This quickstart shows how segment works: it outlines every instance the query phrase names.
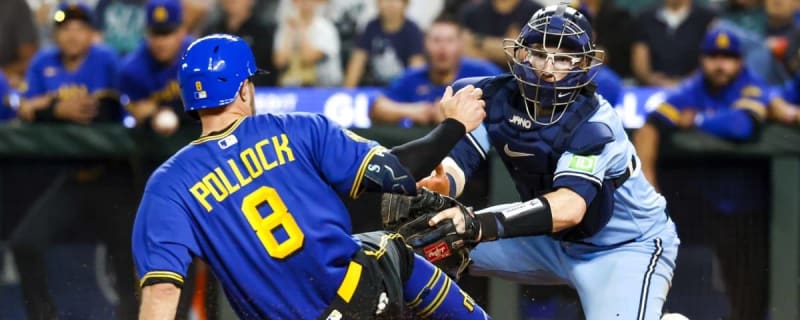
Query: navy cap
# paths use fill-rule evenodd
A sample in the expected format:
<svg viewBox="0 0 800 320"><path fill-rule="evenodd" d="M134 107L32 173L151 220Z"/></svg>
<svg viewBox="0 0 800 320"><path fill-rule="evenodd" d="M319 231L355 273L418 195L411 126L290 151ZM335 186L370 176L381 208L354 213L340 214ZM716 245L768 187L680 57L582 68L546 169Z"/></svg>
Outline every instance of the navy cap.
<svg viewBox="0 0 800 320"><path fill-rule="evenodd" d="M147 16L147 27L150 32L158 34L168 34L173 32L179 28L183 21L183 12L180 0L150 0L147 4L146 10Z"/></svg>
<svg viewBox="0 0 800 320"><path fill-rule="evenodd" d="M739 37L732 32L727 30L715 29L706 34L702 46L702 53L706 55L720 54L739 57L742 54L741 49L741 45Z"/></svg>
<svg viewBox="0 0 800 320"><path fill-rule="evenodd" d="M53 16L53 23L58 26L70 20L80 20L94 27L93 18L93 12L91 8L84 3L76 3L62 2L57 8Z"/></svg>

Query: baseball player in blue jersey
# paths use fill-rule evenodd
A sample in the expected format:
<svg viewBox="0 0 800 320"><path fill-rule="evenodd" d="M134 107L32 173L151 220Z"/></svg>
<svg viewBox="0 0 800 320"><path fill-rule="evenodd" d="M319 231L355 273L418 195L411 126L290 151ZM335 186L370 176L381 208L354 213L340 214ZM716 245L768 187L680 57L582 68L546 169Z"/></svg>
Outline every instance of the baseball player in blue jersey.
<svg viewBox="0 0 800 320"><path fill-rule="evenodd" d="M667 130L696 128L701 131L723 139L734 141L745 141L755 136L757 126L767 117L767 107L770 103L769 87L743 63L740 39L732 32L720 29L709 31L702 43L701 70L681 83L679 87L668 94L665 101L654 111L648 115L647 123L636 133L634 140L643 160L643 171L648 180L657 186L655 170L661 132Z"/></svg>
<svg viewBox="0 0 800 320"><path fill-rule="evenodd" d="M119 103L117 59L115 53L110 48L92 43L95 33L91 9L84 4L65 4L59 6L53 15L55 47L40 51L33 59L26 73L26 84L22 91L25 101L19 111L20 117L28 121L62 121L86 124L97 122L120 121L122 113Z"/></svg>
<svg viewBox="0 0 800 320"><path fill-rule="evenodd" d="M14 118L16 114L16 109L18 106L18 97L10 86L8 81L1 69L0 72L0 122L9 119Z"/></svg>
<svg viewBox="0 0 800 320"><path fill-rule="evenodd" d="M454 208L442 211L428 222L433 225L450 218L464 238L478 243L472 253L471 274L496 276L528 284L568 284L577 290L587 319L659 319L672 279L679 242L674 225L665 212L666 202L641 174L639 160L616 112L602 96L595 94L592 80L604 54L595 49L591 39L591 26L582 14L562 4L537 11L516 39L506 40L505 47L511 75L458 80L455 87L471 84L482 89L487 106L487 115L482 127L472 132L455 147L443 163L445 173L426 178L419 184L457 196L474 170L484 161L490 148L494 147L511 175L522 202L491 207L471 215Z"/></svg>
<svg viewBox="0 0 800 320"><path fill-rule="evenodd" d="M249 79L258 73L251 50L243 40L229 35L212 35L193 42L183 57L178 77L186 111L201 120L203 136L182 149L155 171L148 182L136 218L132 239L136 266L143 289L140 316L145 319L173 319L187 266L194 256L204 259L216 274L237 314L243 319L348 319L397 318L406 305L420 316L444 319L484 319L488 316L443 273L404 245L399 235L381 232L352 236L349 215L338 195L356 197L363 192L390 192L416 194L414 175L421 176L434 168L416 165L418 158L445 157L448 147L455 145L468 130L477 127L484 115L481 91L471 86L454 94L446 92L442 104L445 114L452 116L424 138L389 150L343 129L323 116L310 114L254 115L254 86Z"/></svg>
<svg viewBox="0 0 800 320"><path fill-rule="evenodd" d="M147 22L146 35L140 46L126 56L122 63L120 84L121 90L129 99L127 109L135 119L138 125L152 128L156 132L163 135L171 135L182 125L193 123L192 119L182 115L180 93L176 77L178 71L180 57L193 39L186 32L183 26L183 12L180 0L149 0L146 6Z"/></svg>

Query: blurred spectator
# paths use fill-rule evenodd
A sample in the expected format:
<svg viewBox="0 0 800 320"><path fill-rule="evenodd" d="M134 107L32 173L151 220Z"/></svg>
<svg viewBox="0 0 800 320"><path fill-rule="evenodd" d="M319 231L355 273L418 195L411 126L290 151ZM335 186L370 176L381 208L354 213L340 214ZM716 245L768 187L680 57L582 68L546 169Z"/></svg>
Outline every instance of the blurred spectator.
<svg viewBox="0 0 800 320"><path fill-rule="evenodd" d="M2 71L0 71L0 122L10 119L14 118L16 114L16 109L18 97L13 96L13 90L10 86L7 79Z"/></svg>
<svg viewBox="0 0 800 320"><path fill-rule="evenodd" d="M280 23L276 33L274 51L273 62L277 70L280 70L279 83L283 86L336 86L342 84L342 67L340 57L340 46L339 37L333 24L317 12L318 0L293 0L295 12L286 16Z"/></svg>
<svg viewBox="0 0 800 320"><path fill-rule="evenodd" d="M501 73L500 69L490 63L463 57L463 49L462 30L456 21L445 18L441 18L434 21L425 36L425 48L427 55L427 65L409 70L395 80L373 104L369 115L374 121L388 123L397 123L402 121L405 126L416 124L424 125L433 123L441 120L437 110L434 105L443 94L446 86L460 78L479 76L489 76Z"/></svg>
<svg viewBox="0 0 800 320"><path fill-rule="evenodd" d="M96 20L103 35L103 42L110 46L122 55L132 51L138 46L144 34L146 20L145 9L146 0L99 0L95 10L96 14Z"/></svg>
<svg viewBox="0 0 800 320"><path fill-rule="evenodd" d="M195 36L199 36L206 27L207 23L207 19L211 10L216 7L217 0L181 0L183 11L183 26L187 31L188 34Z"/></svg>
<svg viewBox="0 0 800 320"><path fill-rule="evenodd" d="M34 22L31 10L25 0L4 0L0 2L0 67L6 75L12 87L19 88L24 81L24 76L31 58L35 54L38 47L38 32Z"/></svg>
<svg viewBox="0 0 800 320"><path fill-rule="evenodd" d="M720 18L730 21L734 24L745 30L747 30L758 35L764 34L767 23L766 13L764 9L763 0L729 0L726 5L722 8Z"/></svg>
<svg viewBox="0 0 800 320"><path fill-rule="evenodd" d="M797 28L794 18L795 14L800 6L796 0L765 0L765 10L767 15L766 42L767 46L778 61L783 61L789 44L789 35L793 33ZM788 80L784 78L779 80ZM783 75L788 76L788 74Z"/></svg>
<svg viewBox="0 0 800 320"><path fill-rule="evenodd" d="M369 23L357 40L356 47L350 56L344 83L344 87L355 87L361 84L384 86L409 67L417 67L425 63L422 46L424 35L415 23L404 17L409 0L377 0L379 9L379 17ZM364 75L365 68L368 72Z"/></svg>
<svg viewBox="0 0 800 320"><path fill-rule="evenodd" d="M19 271L24 303L28 319L57 319L56 307L48 291L44 254L51 243L65 236L74 237L76 231L97 234L108 246L120 300L117 313L118 319L134 319L136 315L135 280L131 272L130 240L129 235L135 206L130 178L116 172L110 166L82 164L77 168L66 169L54 179L50 185L30 207L11 236L11 246ZM92 12L85 4L61 4L54 15L54 41L56 48L45 50L36 55L27 74L26 108L20 110L20 115L29 121L86 124L102 122L120 123L122 111L117 92L116 54L110 49L93 44ZM87 231L86 226L95 228Z"/></svg>
<svg viewBox="0 0 800 320"><path fill-rule="evenodd" d="M359 31L363 30L368 22L374 19L378 14L376 0L324 0L322 5L318 9L321 15L325 17L335 25L340 35L342 46L344 48L351 45ZM415 23L424 30L441 14L445 7L446 0L408 0L408 6L405 13L406 17ZM293 0L280 0L276 13L277 17L282 17L294 11Z"/></svg>
<svg viewBox="0 0 800 320"><path fill-rule="evenodd" d="M644 11L638 18L635 24L635 35L631 53L632 71L641 84L652 86L673 86L689 75L697 68L700 44L709 25L714 18L714 13L705 7L693 4L692 0L664 0L663 5Z"/></svg>
<svg viewBox="0 0 800 320"><path fill-rule="evenodd" d="M615 106L621 102L622 95L623 82L619 75L614 72L611 68L605 65L603 65L598 68L598 73L593 81L597 86L597 92L602 96L613 106Z"/></svg>
<svg viewBox="0 0 800 320"><path fill-rule="evenodd" d="M742 50L739 38L729 31L715 30L706 35L702 45L701 71L683 82L675 91L670 93L663 104L648 116L647 123L636 133L634 141L642 161L643 172L653 184L657 186L655 171L660 132L669 129L687 129L696 128L706 133L732 141L743 141L752 137L758 124L765 119L769 96L767 86L743 64L741 54Z"/></svg>
<svg viewBox="0 0 800 320"><path fill-rule="evenodd" d="M702 45L701 72L683 82L677 90L668 95L665 102L649 116L646 124L635 133L634 142L642 163L642 172L656 186L656 163L661 137L674 129L685 130L695 128L703 132L729 141L740 142L755 137L757 125L765 119L769 97L768 87L745 66L741 58L742 50L741 43L734 33L718 29L707 33ZM741 196L742 192L736 192L731 196L723 185L735 190L743 190L750 186L732 177L724 184L697 182L708 185L693 204L699 208L705 207L715 212L712 224L698 229L712 233L708 237L720 261L727 295L730 301L732 319L764 319L766 314L767 290L767 228L764 213L750 208L749 199ZM708 219L701 219L694 223L698 224ZM750 249L742 252L742 248Z"/></svg>
<svg viewBox="0 0 800 320"><path fill-rule="evenodd" d="M253 80L256 86L274 86L278 83L274 72L275 68L272 64L274 37L276 29L274 25L262 23L255 14L255 9L256 0L220 0L221 7L224 14L221 16L206 29L204 34L223 33L231 34L239 36L249 44L253 51L257 63L259 67L272 72L268 75L257 77Z"/></svg>
<svg viewBox="0 0 800 320"><path fill-rule="evenodd" d="M771 120L788 125L796 125L800 124L800 30L796 30L789 35L789 42L784 59L787 70L794 76L773 91L773 97L770 101L769 116Z"/></svg>
<svg viewBox="0 0 800 320"><path fill-rule="evenodd" d="M85 4L62 4L52 17L55 25L53 37L57 47L43 50L36 55L26 74L26 87L23 93L25 98L19 109L19 115L23 120L40 122L57 121L86 124L96 122L121 121L122 110L119 106L117 62L116 55L110 48L93 44L95 32L92 22L91 11Z"/></svg>
<svg viewBox="0 0 800 320"><path fill-rule="evenodd" d="M631 33L627 31L632 29L631 17L628 11L616 7L613 0L581 0L575 2L573 6L577 8L588 17L590 18L596 38L596 45L606 51L606 57L604 64L609 67L616 73L626 77L631 76L630 51L632 40Z"/></svg>
<svg viewBox="0 0 800 320"><path fill-rule="evenodd" d="M475 4L465 7L461 19L461 24L466 28L466 54L472 57L487 59L504 68L507 64L503 48L503 38L517 38L522 28L541 6L531 0L485 0Z"/></svg>
<svg viewBox="0 0 800 320"><path fill-rule="evenodd" d="M127 108L139 126L149 126L156 132L163 135L171 135L182 125L196 122L183 113L179 87L176 77L181 54L192 41L182 26L182 8L179 0L152 0L146 5L147 27L145 38L136 50L130 53L122 62L120 86L129 101Z"/></svg>

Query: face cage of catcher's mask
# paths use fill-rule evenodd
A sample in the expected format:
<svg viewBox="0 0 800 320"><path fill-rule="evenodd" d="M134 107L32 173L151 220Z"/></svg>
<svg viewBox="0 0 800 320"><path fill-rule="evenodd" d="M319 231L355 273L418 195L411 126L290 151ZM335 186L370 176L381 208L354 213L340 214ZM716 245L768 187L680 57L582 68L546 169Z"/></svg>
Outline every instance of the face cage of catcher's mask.
<svg viewBox="0 0 800 320"><path fill-rule="evenodd" d="M529 70L536 75L536 84L513 73L512 74L518 82L528 116L535 124L544 126L554 124L562 118L570 104L575 101L581 89L593 81L596 76L597 72L589 72L596 68L601 66L605 57L605 51L594 49L588 45L583 47L581 52L569 52L570 55L580 56L584 59L570 70L562 71L557 70L552 73L565 74L561 80L569 78L576 74L589 74L588 78L584 81L571 86L556 86L557 81L551 82L543 80L542 74L548 73L535 67L533 63L517 59L516 50L534 50L561 49L565 37L579 37L586 32L572 21L564 20L565 25L559 33L552 33L547 31L551 17L549 16L528 23L528 27L535 31L543 34L541 45L542 49L532 48L523 44L521 34L515 39L505 39L503 45L510 71L516 65ZM548 106L541 106L539 96L545 90L552 90L553 103ZM524 86L536 88L534 97L529 97ZM548 41L557 45L553 48L547 48ZM541 122L541 118L549 113L549 119ZM547 61L545 67L553 61ZM558 96L567 93L566 97Z"/></svg>

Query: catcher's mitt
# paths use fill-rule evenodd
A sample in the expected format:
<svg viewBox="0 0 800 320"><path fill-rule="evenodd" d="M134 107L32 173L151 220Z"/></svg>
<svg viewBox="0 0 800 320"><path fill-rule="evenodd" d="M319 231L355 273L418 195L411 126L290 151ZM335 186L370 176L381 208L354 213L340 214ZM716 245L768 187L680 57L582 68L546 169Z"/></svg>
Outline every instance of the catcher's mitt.
<svg viewBox="0 0 800 320"><path fill-rule="evenodd" d="M475 242L466 239L476 239L479 228L473 218L472 211L454 199L430 191L423 188L418 196L407 196L392 194L384 194L381 207L384 229L397 232L403 236L407 244L413 247L414 251L441 269L452 278L457 279L470 263L469 252ZM452 220L445 219L432 228L428 222L436 213L452 207L458 207L465 216L466 226L466 233L458 234Z"/></svg>

